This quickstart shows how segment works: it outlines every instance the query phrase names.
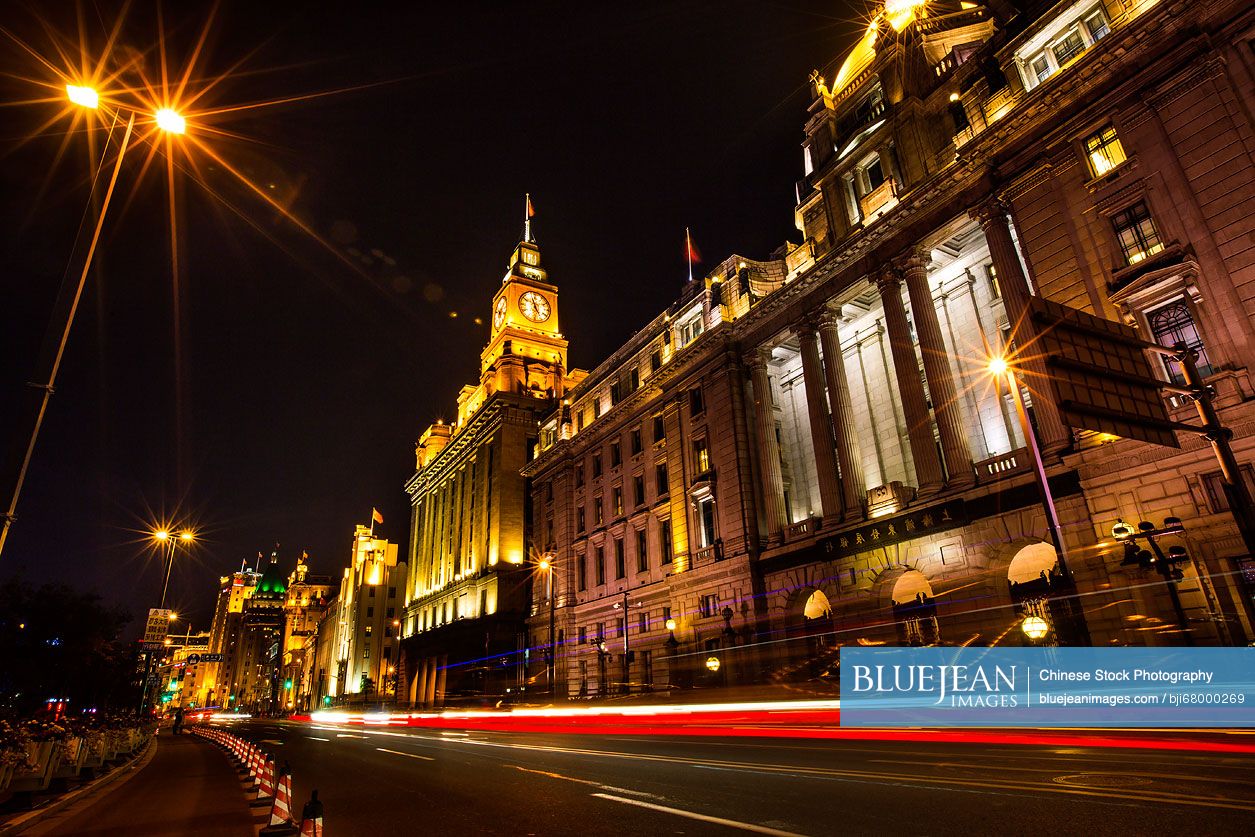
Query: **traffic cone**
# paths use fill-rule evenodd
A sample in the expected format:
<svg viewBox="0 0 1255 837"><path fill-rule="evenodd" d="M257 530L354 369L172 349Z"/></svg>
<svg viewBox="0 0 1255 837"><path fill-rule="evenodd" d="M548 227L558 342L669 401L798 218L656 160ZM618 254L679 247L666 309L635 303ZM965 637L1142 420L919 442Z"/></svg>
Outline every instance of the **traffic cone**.
<svg viewBox="0 0 1255 837"><path fill-rule="evenodd" d="M310 800L305 805L302 812L300 832L301 837L323 837L323 804L318 797L318 792L316 789L312 791Z"/></svg>
<svg viewBox="0 0 1255 837"><path fill-rule="evenodd" d="M269 835L290 834L297 834L298 830L294 825L291 814L291 773L284 773L278 780L272 805L269 823L260 833Z"/></svg>
<svg viewBox="0 0 1255 837"><path fill-rule="evenodd" d="M275 794L275 762L268 758L264 762L259 777L256 799L250 803L252 807L262 807L269 805Z"/></svg>

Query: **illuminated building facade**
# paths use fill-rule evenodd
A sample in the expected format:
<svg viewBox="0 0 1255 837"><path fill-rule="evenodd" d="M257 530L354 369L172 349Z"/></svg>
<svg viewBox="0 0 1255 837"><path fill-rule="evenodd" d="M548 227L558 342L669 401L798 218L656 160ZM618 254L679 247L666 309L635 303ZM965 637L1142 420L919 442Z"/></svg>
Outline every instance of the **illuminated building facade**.
<svg viewBox="0 0 1255 837"><path fill-rule="evenodd" d="M1136 327L1148 342L1193 347L1248 479L1255 447L1255 390L1248 374L1255 344L1255 138L1250 115L1255 98L1249 12L1238 2L1186 8L1145 0L1013 5L889 0L833 68L812 75L794 220L803 240L782 246L773 262L726 261L572 390L541 424L539 457L526 467L540 539L553 556L560 695L603 694L622 682L662 687L658 658L719 656L724 645L758 637L767 656L719 668L764 681L830 678L840 644L1016 644L1028 642L1019 625L1030 614L1048 620L1047 644L1246 644L1251 638L1255 571L1228 509L1213 451L1198 435L1177 431L1178 449L1068 427L1048 386L1046 362L1014 338L1035 296ZM1185 547L1179 617L1159 576L1121 563L1125 547L1111 536L1118 523L1173 519L1185 527L1164 542ZM989 373L988 361L1006 352L1017 364L1053 488L1072 585L1064 582L1012 397ZM533 649L548 644L550 606L543 576L533 586L528 626ZM1194 405L1175 395L1166 405L1173 421L1198 423ZM1181 369L1152 353L1152 370L1164 381L1181 383ZM624 604L629 641L640 652L622 668ZM667 609L677 624L676 645L664 628ZM529 678L543 682L543 662L533 658Z"/></svg>
<svg viewBox="0 0 1255 837"><path fill-rule="evenodd" d="M743 367L730 337L730 324L758 299L785 285L784 261L757 262L733 256L704 280L688 282L679 299L579 383L541 424L539 456L523 470L531 480L535 525L553 571L552 590L544 569L534 580L529 620L530 682L546 685L552 611L556 695L577 697L743 681L754 678L758 656L745 650L765 616L752 579L754 512ZM709 671L704 660L720 654L720 671Z"/></svg>
<svg viewBox="0 0 1255 837"><path fill-rule="evenodd" d="M284 623L284 605L287 582L282 573L277 548L271 554L251 594L244 600L239 643L236 651L238 664L233 667L234 678L231 685L234 701L229 699L228 708L241 709L256 714L279 711L280 677Z"/></svg>
<svg viewBox="0 0 1255 837"><path fill-rule="evenodd" d="M398 560L398 545L374 536L372 527L357 525L354 531L350 564L343 570L338 594L328 612L336 614L334 621L319 620L316 627L320 632L331 631L330 670L319 669L316 682L326 682L326 694L337 700L368 701L390 699L394 693L404 587L407 571L406 563ZM318 658L319 644L316 640L314 652Z"/></svg>
<svg viewBox="0 0 1255 837"><path fill-rule="evenodd" d="M210 632L209 652L223 657L219 662L205 663L204 694L197 697L199 705L211 707L225 707L233 704L233 684L240 682L239 644L241 637L244 603L252 595L261 574L252 570L242 569L238 572L221 577Z"/></svg>
<svg viewBox="0 0 1255 837"><path fill-rule="evenodd" d="M416 450L416 472L406 485L412 508L408 580L405 586L404 653L401 701L417 705L440 705L462 692L502 694L523 685L520 659L534 552L526 481L520 473L537 445L538 420L580 375L567 372L567 342L559 329L558 288L550 282L529 225L510 257L506 274L489 307L490 339L481 354L478 382L461 389L455 422L433 424L421 435Z"/></svg>
<svg viewBox="0 0 1255 837"><path fill-rule="evenodd" d="M1026 615L1043 615L1051 625L1050 643L1181 644L1186 638L1159 577L1120 564L1124 548L1111 537L1117 522L1181 518L1189 559L1179 591L1191 640L1243 644L1251 637L1249 561L1218 488L1218 464L1203 440L1178 432L1179 450L1068 428L1045 381L1046 362L1012 337L1035 295L1137 327L1148 341L1195 347L1241 461L1252 460L1251 400L1253 229L1250 27L1240 3L1189 8L1125 0L1011 6L1006 4L889 2L833 72L813 75L796 211L803 263L796 278L737 322L737 337L751 372L762 551L757 556L774 636L796 638L788 646L815 672L833 645L867 642L1007 644L1026 641L1017 626ZM988 358L1016 350L1047 462L1077 598L1066 597L1012 400L990 382ZM1194 407L1177 399L1168 405L1173 420L1198 422ZM1151 355L1156 374L1180 381L1180 369Z"/></svg>
<svg viewBox="0 0 1255 837"><path fill-rule="evenodd" d="M280 703L286 709L308 708L310 693L314 685L307 677L310 667L305 658L313 647L319 625L338 589L332 576L311 574L307 562L307 555L303 553L289 577L285 594Z"/></svg>

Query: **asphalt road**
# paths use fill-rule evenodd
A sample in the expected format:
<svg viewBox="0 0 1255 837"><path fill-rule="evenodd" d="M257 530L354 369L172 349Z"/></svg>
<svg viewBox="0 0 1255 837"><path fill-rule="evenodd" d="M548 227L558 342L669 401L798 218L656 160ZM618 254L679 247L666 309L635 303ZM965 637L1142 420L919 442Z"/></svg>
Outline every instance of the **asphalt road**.
<svg viewBox="0 0 1255 837"><path fill-rule="evenodd" d="M292 766L296 812L316 787L325 804L328 836L444 833L530 835L719 834L753 833L777 835L922 834L1255 834L1255 757L1164 751L953 743L513 734L481 731L415 730L261 720L228 724Z"/></svg>

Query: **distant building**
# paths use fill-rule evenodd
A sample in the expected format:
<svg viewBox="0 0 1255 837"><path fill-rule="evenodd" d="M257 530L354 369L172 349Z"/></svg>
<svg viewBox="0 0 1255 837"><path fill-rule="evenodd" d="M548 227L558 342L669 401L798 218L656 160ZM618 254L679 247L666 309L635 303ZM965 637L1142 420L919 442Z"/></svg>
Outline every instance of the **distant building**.
<svg viewBox="0 0 1255 837"><path fill-rule="evenodd" d="M313 694L321 693L340 700L346 699L369 701L391 699L395 691L404 585L407 571L407 563L398 561L398 545L374 536L372 528L360 525L354 531L350 565L344 569L334 607L327 611L336 615L332 624L325 617L317 623L319 632L329 629L333 632L331 670L325 673L327 686L325 693L316 685ZM319 652L320 638L315 645L315 657ZM324 675L321 669L318 676L320 681Z"/></svg>
<svg viewBox="0 0 1255 837"><path fill-rule="evenodd" d="M284 606L287 583L282 574L276 547L260 577L252 594L245 600L242 617L241 635L238 651L238 680L232 684L234 699L228 707L241 709L257 714L279 711L280 670L284 624Z"/></svg>
<svg viewBox="0 0 1255 837"><path fill-rule="evenodd" d="M401 701L429 707L464 694L500 695L524 687L525 619L536 554L526 483L520 472L535 451L539 418L551 410L583 373L567 373L567 342L559 327L557 287L550 282L529 227L525 229L490 308L490 340L480 356L480 379L459 392L456 421L435 423L422 434L416 450L417 470L406 486L412 507L408 581L405 590L404 657Z"/></svg>
<svg viewBox="0 0 1255 837"><path fill-rule="evenodd" d="M314 685L307 678L308 667L305 658L322 618L334 596L337 586L333 576L310 574L306 556L303 552L288 580L284 608L280 706L289 710L309 708L309 696Z"/></svg>
<svg viewBox="0 0 1255 837"><path fill-rule="evenodd" d="M239 682L238 653L242 627L244 603L256 587L260 574L251 570L243 569L230 575L221 577L210 633L209 654L222 656L220 661L204 663L205 673L203 679L204 693L198 696L198 703L203 706L218 707L229 706L235 693L232 684Z"/></svg>

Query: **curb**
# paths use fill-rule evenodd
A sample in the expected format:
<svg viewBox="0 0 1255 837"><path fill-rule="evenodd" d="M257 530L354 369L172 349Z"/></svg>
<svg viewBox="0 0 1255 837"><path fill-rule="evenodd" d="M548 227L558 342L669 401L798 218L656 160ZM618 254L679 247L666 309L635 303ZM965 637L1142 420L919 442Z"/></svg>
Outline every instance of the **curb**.
<svg viewBox="0 0 1255 837"><path fill-rule="evenodd" d="M157 748L157 737L155 733L140 754L101 777L70 791L42 807L19 816L0 826L0 835L18 835L44 824L55 815L70 813L70 809L77 811L82 806L93 803L105 790L124 783L133 777L150 762Z"/></svg>

